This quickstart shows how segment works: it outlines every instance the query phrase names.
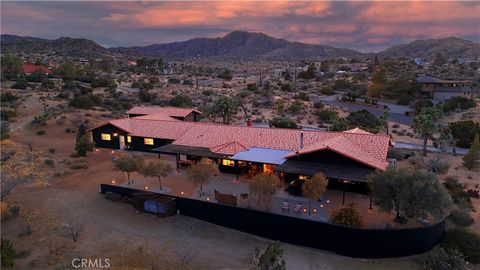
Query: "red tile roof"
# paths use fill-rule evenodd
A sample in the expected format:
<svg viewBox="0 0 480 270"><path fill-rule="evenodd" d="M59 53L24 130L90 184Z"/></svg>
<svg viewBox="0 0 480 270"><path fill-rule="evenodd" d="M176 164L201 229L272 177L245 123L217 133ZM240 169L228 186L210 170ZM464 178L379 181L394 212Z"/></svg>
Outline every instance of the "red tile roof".
<svg viewBox="0 0 480 270"><path fill-rule="evenodd" d="M24 66L23 71L25 74L29 74L37 72L41 72L47 74L51 74L52 72L51 70L44 66L31 64L27 63L25 63Z"/></svg>
<svg viewBox="0 0 480 270"><path fill-rule="evenodd" d="M185 117L189 115L190 113L194 112L202 114L201 113L201 112L191 108L166 107L152 106L145 107L139 106L135 106L125 113L130 114L140 114L145 115L156 114L160 114L167 115L173 117Z"/></svg>
<svg viewBox="0 0 480 270"><path fill-rule="evenodd" d="M135 136L168 139L174 140L174 144L179 145L208 148L213 152L221 154L233 155L241 151L256 147L292 151L292 156L299 150L300 154L328 149L358 161L369 166L382 170L388 166L386 159L390 137L386 135L380 135L361 132L334 132L292 129L268 128L225 125L208 123L144 119L137 117L109 121L104 124L111 124ZM304 147L300 150L300 133L304 133ZM99 127L89 128L89 131Z"/></svg>

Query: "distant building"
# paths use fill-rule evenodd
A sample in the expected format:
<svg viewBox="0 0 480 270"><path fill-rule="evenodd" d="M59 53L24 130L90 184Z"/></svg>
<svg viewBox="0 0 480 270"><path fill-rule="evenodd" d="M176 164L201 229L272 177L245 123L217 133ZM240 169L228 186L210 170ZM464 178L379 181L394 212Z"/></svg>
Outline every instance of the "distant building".
<svg viewBox="0 0 480 270"><path fill-rule="evenodd" d="M29 75L36 72L41 72L47 74L47 75L52 73L52 71L46 67L44 66L31 64L29 63L25 63L24 65L23 72L27 75Z"/></svg>
<svg viewBox="0 0 480 270"><path fill-rule="evenodd" d="M423 98L424 97L430 98L437 102L441 102L457 96L462 96L468 98L473 98L474 91L470 84L472 83L467 80L451 80L441 79L433 76L427 75L422 75L417 78L417 82L423 85L421 90Z"/></svg>

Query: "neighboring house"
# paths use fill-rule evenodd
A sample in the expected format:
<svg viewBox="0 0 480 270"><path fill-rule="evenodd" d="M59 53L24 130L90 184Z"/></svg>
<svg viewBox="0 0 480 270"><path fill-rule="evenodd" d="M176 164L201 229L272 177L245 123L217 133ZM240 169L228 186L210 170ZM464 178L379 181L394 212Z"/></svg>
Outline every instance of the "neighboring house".
<svg viewBox="0 0 480 270"><path fill-rule="evenodd" d="M378 170L383 171L388 167L387 152L390 142L390 136L372 134L359 129L342 132L332 132L308 130L252 127L181 121L168 115L161 116L156 110L156 114L113 120L89 129L96 147L160 153L177 156L177 167L181 160L194 162L202 158L210 158L218 163L220 171L235 174L278 173L288 186L309 178L316 173L323 172L329 179L329 186L342 188L346 185L355 190L367 190L367 176Z"/></svg>
<svg viewBox="0 0 480 270"><path fill-rule="evenodd" d="M146 107L136 106L126 112L128 117L133 117L149 115L165 115L179 120L186 121L191 121L196 122L200 120L201 116L201 112L197 110L189 108L169 107L150 106Z"/></svg>
<svg viewBox="0 0 480 270"><path fill-rule="evenodd" d="M44 66L31 64L29 63L25 63L24 65L23 72L27 75L29 75L36 72L41 72L48 75L53 73L52 72L52 71L46 67Z"/></svg>
<svg viewBox="0 0 480 270"><path fill-rule="evenodd" d="M473 98L474 91L470 84L472 83L467 80L449 80L441 79L433 76L425 75L421 76L417 77L417 82L422 84L422 96L424 97L433 99L436 102L442 102L451 98L454 97L460 96L468 98Z"/></svg>

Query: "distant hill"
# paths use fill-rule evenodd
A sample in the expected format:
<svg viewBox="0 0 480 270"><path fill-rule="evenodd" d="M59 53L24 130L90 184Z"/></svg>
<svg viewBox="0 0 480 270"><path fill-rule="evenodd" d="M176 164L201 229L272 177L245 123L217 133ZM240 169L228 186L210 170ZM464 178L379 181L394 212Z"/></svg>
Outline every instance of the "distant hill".
<svg viewBox="0 0 480 270"><path fill-rule="evenodd" d="M417 40L406 44L393 46L377 54L380 58L391 57L406 57L413 58L417 57L430 59L434 57L437 53L441 53L445 58L471 58L480 57L480 44L471 41L449 36L449 38L423 40Z"/></svg>
<svg viewBox="0 0 480 270"><path fill-rule="evenodd" d="M29 37L20 37L20 36L1 34L1 43L2 51L6 52L23 53L54 53L66 57L72 57L95 58L111 54L107 49L90 40L64 37L54 40Z"/></svg>
<svg viewBox="0 0 480 270"><path fill-rule="evenodd" d="M234 31L220 38L196 38L181 42L176 42L164 44L157 44L141 47L127 47L111 48L110 50L114 52L120 53L152 55L156 55L180 58L203 57L247 58L253 58L257 57L268 58L295 58L318 57L345 57L350 58L364 56L360 52L349 49L344 49L336 48L331 46L307 44L295 42L290 42L286 40L274 38L262 33L258 33L239 31Z"/></svg>

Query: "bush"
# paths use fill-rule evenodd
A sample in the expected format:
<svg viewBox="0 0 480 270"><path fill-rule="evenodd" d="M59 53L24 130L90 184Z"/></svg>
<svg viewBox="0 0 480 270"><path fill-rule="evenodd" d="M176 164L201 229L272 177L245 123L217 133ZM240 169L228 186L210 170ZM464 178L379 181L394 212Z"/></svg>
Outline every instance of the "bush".
<svg viewBox="0 0 480 270"><path fill-rule="evenodd" d="M436 248L428 253L423 260L423 269L426 270L468 270L468 264L465 260L465 256L459 251L455 249L453 250L446 250L442 248Z"/></svg>
<svg viewBox="0 0 480 270"><path fill-rule="evenodd" d="M270 125L277 128L287 128L296 129L297 127L297 125L295 121L288 118L282 117L274 117L274 118L270 120Z"/></svg>
<svg viewBox="0 0 480 270"><path fill-rule="evenodd" d="M428 170L440 175L446 174L448 171L450 167L449 163L445 161L443 161L439 159L431 159L427 161L427 165Z"/></svg>
<svg viewBox="0 0 480 270"><path fill-rule="evenodd" d="M331 95L335 94L335 90L334 92L333 89L329 87L323 87L320 91L321 94L326 95Z"/></svg>
<svg viewBox="0 0 480 270"><path fill-rule="evenodd" d="M454 203L460 206L467 207L465 208L473 209L472 203L469 194L465 191L464 186L460 183L459 183L457 178L453 177L447 177L445 180L444 186L446 187L450 194Z"/></svg>
<svg viewBox="0 0 480 270"><path fill-rule="evenodd" d="M43 130L39 130L36 132L37 133L35 134L41 136L39 135L44 135L47 133Z"/></svg>
<svg viewBox="0 0 480 270"><path fill-rule="evenodd" d="M1 238L1 269L5 269L14 265L15 251L12 244L9 240Z"/></svg>
<svg viewBox="0 0 480 270"><path fill-rule="evenodd" d="M94 95L88 94L89 95L78 96L74 97L70 103L71 106L74 107L84 109L91 109L95 106L101 105L101 101L100 97Z"/></svg>
<svg viewBox="0 0 480 270"><path fill-rule="evenodd" d="M333 123L338 116L338 113L335 111L331 109L323 109L315 111L315 115L316 115L319 121L329 123Z"/></svg>
<svg viewBox="0 0 480 270"><path fill-rule="evenodd" d="M347 226L354 227L362 227L362 219L360 215L356 209L355 209L353 204L350 204L349 206L336 211L332 214L331 218L331 222L334 224Z"/></svg>
<svg viewBox="0 0 480 270"><path fill-rule="evenodd" d="M454 224L460 226L466 227L472 225L474 222L473 218L471 217L469 213L464 210L463 210L456 208L457 209L453 209L448 217L448 221L449 220Z"/></svg>
<svg viewBox="0 0 480 270"><path fill-rule="evenodd" d="M170 105L170 106L179 107L192 107L193 105L193 103L190 97L183 95L179 95L181 94L177 95L169 101Z"/></svg>
<svg viewBox="0 0 480 270"><path fill-rule="evenodd" d="M325 106L324 105L321 101L317 101L313 103L313 107L316 109L321 109Z"/></svg>
<svg viewBox="0 0 480 270"><path fill-rule="evenodd" d="M16 117L17 115L16 111L12 110L8 110L2 109L0 115L1 113L1 120L9 121Z"/></svg>
<svg viewBox="0 0 480 270"><path fill-rule="evenodd" d="M405 160L408 155L405 150L397 148L390 147L388 150L387 156L388 158L392 158L398 160Z"/></svg>
<svg viewBox="0 0 480 270"><path fill-rule="evenodd" d="M44 160L45 165L46 165L51 168L52 168L56 165L55 164L54 160L50 159L45 159L47 160Z"/></svg>
<svg viewBox="0 0 480 270"><path fill-rule="evenodd" d="M24 90L28 87L30 86L27 82L23 80L18 80L20 81L15 82L12 86L11 88L16 89L20 89Z"/></svg>
<svg viewBox="0 0 480 270"><path fill-rule="evenodd" d="M458 109L460 110L464 110L475 107L476 106L476 102L472 99L471 99L464 97L459 96L457 97L453 97L448 100L446 100L442 107L443 111L446 112L453 111Z"/></svg>
<svg viewBox="0 0 480 270"><path fill-rule="evenodd" d="M461 253L465 255L466 259L467 260L472 263L480 263L480 236L476 233L470 232L462 228L455 228L447 231L444 239L441 244L442 247L448 250L458 249Z"/></svg>
<svg viewBox="0 0 480 270"><path fill-rule="evenodd" d="M290 84L284 84L281 86L281 90L284 91L289 92L293 89L292 88Z"/></svg>

